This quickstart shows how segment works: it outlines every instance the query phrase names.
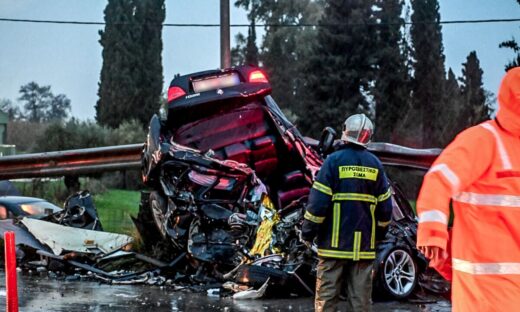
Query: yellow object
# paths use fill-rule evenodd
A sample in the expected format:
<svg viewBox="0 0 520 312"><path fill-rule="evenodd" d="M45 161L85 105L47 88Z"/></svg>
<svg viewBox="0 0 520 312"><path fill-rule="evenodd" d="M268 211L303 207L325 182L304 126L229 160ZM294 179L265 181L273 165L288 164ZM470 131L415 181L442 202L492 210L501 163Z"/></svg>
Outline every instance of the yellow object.
<svg viewBox="0 0 520 312"><path fill-rule="evenodd" d="M365 180L377 181L378 169L370 167L358 166L340 166L339 169L339 175L340 179L350 178L367 179Z"/></svg>
<svg viewBox="0 0 520 312"><path fill-rule="evenodd" d="M272 202L268 196L264 196L262 201L262 205L266 211L261 217L263 218L257 230L255 242L250 252L253 255L265 256L267 250L271 251L271 245L273 232L273 228L280 220L279 216Z"/></svg>

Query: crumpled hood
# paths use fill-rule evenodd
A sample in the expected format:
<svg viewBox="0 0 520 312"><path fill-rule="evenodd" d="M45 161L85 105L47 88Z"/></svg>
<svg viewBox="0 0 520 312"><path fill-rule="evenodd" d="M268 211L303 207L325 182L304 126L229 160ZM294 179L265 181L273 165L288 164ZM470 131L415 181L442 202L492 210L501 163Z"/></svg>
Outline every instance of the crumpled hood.
<svg viewBox="0 0 520 312"><path fill-rule="evenodd" d="M497 115L497 119L502 127L516 135L520 136L520 67L514 67L507 72L503 79L500 87L498 96L499 108Z"/></svg>

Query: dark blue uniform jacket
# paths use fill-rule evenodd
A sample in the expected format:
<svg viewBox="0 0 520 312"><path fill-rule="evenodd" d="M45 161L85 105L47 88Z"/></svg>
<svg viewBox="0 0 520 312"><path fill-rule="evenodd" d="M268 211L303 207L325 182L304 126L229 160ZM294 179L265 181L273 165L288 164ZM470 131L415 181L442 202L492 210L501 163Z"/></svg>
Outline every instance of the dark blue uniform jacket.
<svg viewBox="0 0 520 312"><path fill-rule="evenodd" d="M378 158L363 147L352 144L346 144L337 151L328 156L314 181L305 213L302 234L303 239L311 241L317 236L318 254L321 257L358 260L375 258L375 251L376 233L385 228L390 223L392 207L391 196L391 190L382 165Z"/></svg>

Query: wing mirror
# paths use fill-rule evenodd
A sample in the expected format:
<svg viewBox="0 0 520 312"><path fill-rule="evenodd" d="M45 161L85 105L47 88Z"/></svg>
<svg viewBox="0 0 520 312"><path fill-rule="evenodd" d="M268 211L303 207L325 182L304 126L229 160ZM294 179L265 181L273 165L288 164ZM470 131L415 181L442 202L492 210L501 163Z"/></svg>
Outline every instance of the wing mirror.
<svg viewBox="0 0 520 312"><path fill-rule="evenodd" d="M325 127L322 132L318 145L317 149L320 154L324 157L326 157L326 156L334 151L333 145L337 135L336 131L333 128L329 127Z"/></svg>

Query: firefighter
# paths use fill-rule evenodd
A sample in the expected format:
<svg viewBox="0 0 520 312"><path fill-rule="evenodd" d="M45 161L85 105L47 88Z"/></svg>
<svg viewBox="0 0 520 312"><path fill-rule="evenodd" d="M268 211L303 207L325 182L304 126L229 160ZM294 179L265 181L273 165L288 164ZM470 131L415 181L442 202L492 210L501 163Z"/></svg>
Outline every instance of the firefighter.
<svg viewBox="0 0 520 312"><path fill-rule="evenodd" d="M507 72L501 83L498 96L499 109L495 119L486 121L462 132L454 140L439 156L426 175L417 202L419 221L417 245L430 260L430 264L452 281L452 311L520 311L520 119L520 67L515 67ZM450 201L454 210L454 222L450 235L447 230L450 211Z"/></svg>
<svg viewBox="0 0 520 312"><path fill-rule="evenodd" d="M346 143L336 151L327 157L315 179L306 209L302 231L302 238L308 244L316 238L318 257L315 311L336 311L341 288L346 286L347 302L350 311L371 311L372 270L375 257L376 235L383 235L391 219L391 191L381 162L365 148L372 135L373 129L372 122L363 114L355 114L346 119L341 139Z"/></svg>

